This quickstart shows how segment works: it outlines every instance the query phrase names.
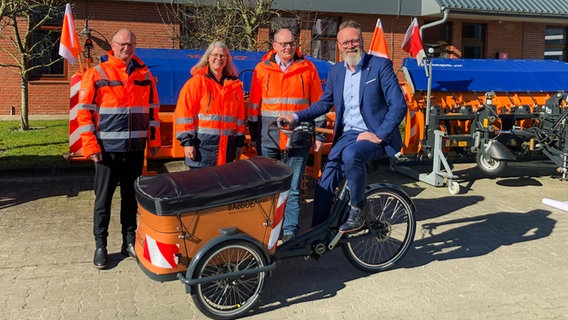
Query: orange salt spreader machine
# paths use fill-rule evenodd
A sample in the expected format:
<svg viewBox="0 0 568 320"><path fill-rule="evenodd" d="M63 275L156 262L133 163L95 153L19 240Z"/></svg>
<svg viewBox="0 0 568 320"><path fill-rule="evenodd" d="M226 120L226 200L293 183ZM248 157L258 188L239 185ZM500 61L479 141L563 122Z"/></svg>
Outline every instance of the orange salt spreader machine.
<svg viewBox="0 0 568 320"><path fill-rule="evenodd" d="M487 175L500 175L508 162L526 158L529 153L541 150L559 166L559 170L566 171L566 151L546 151L545 145L528 136L527 131L542 127L546 122L557 123L566 104L563 90L568 90L568 63L549 60L454 59L433 58L429 56L423 66L418 66L415 59L404 59L402 69L406 80L402 87L408 106L403 149L393 163L394 169L436 186L448 185L451 193L459 193L459 185L446 158L452 152L462 157L469 155L475 156L478 168ZM408 165L414 162L409 160L432 160L432 171L428 173L419 173ZM555 144L554 149L565 149ZM549 137L556 133L548 132Z"/></svg>

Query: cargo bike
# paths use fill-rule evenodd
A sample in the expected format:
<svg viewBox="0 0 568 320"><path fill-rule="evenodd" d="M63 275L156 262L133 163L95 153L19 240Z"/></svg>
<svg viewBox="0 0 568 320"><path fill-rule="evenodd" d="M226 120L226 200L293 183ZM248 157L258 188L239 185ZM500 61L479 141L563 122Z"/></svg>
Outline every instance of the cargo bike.
<svg viewBox="0 0 568 320"><path fill-rule="evenodd" d="M135 247L140 268L152 279L159 281L180 280L200 311L208 317L216 319L233 319L243 316L258 302L268 274L275 269L279 260L294 257L316 258L340 246L349 262L361 270L372 273L388 269L400 260L411 246L416 228L415 207L409 196L398 186L387 183L370 184L365 188L370 210L364 226L356 232L342 233L337 229L347 218L349 210L349 191L344 181L337 190L330 217L322 224L312 228L284 243L279 243L286 200L293 170L281 161L259 156L215 167L141 177L137 180L135 186L138 203L138 225ZM312 125L303 124L294 130L318 131Z"/></svg>

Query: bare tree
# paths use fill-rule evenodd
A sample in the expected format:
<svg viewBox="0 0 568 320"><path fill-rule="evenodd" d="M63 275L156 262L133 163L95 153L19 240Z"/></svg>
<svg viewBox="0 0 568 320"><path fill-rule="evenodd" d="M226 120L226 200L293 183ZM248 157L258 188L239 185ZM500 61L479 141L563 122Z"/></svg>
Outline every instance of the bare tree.
<svg viewBox="0 0 568 320"><path fill-rule="evenodd" d="M2 0L0 11L0 37L7 39L11 46L1 48L13 61L6 63L0 63L0 67L6 67L20 76L21 90L21 130L29 130L28 99L29 92L28 87L30 74L35 70L52 66L62 59L52 59L51 52L58 43L51 34L60 30L46 30L41 37L31 37L39 28L49 22L62 20L64 8L59 1L53 0Z"/></svg>
<svg viewBox="0 0 568 320"><path fill-rule="evenodd" d="M276 10L271 7L277 0L184 0L180 2L167 2L156 4L165 25L172 24L181 26L171 28L171 40L182 48L197 49L205 49L211 41L220 39L226 42L231 49L248 51L271 50L270 42L259 43L258 36L259 29L269 27L271 34L279 28L288 28L294 32L301 48L302 52L309 54L314 53L328 60L335 60L335 39L338 23L334 17L321 16L318 12L302 11ZM312 30L312 33L301 34L301 30ZM310 38L304 36L311 34Z"/></svg>
<svg viewBox="0 0 568 320"><path fill-rule="evenodd" d="M174 18L181 26L180 35L172 35L172 38L178 38L181 48L205 49L210 42L221 39L232 49L254 51L259 49L257 35L259 28L266 26L270 23L270 18L281 15L278 11L271 9L272 5L276 0L187 0L183 3L175 5L166 4L164 15L168 15L167 20Z"/></svg>

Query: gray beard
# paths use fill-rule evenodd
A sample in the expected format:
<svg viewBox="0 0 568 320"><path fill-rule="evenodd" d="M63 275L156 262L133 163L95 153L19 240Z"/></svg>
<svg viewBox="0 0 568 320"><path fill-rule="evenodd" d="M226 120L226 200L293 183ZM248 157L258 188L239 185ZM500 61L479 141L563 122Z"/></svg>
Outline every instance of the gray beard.
<svg viewBox="0 0 568 320"><path fill-rule="evenodd" d="M361 52L355 56L349 56L345 53L343 53L343 58L345 62L348 66L353 67L357 66L360 62L362 58L362 56Z"/></svg>

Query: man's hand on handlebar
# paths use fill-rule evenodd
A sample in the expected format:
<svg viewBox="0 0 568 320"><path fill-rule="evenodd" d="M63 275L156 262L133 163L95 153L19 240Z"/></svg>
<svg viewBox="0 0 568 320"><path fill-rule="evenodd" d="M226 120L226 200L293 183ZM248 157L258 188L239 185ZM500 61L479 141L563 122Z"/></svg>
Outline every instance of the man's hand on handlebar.
<svg viewBox="0 0 568 320"><path fill-rule="evenodd" d="M284 114L286 115L281 115L277 120L278 125L281 127L287 127L291 125L295 122L295 118L293 114Z"/></svg>

